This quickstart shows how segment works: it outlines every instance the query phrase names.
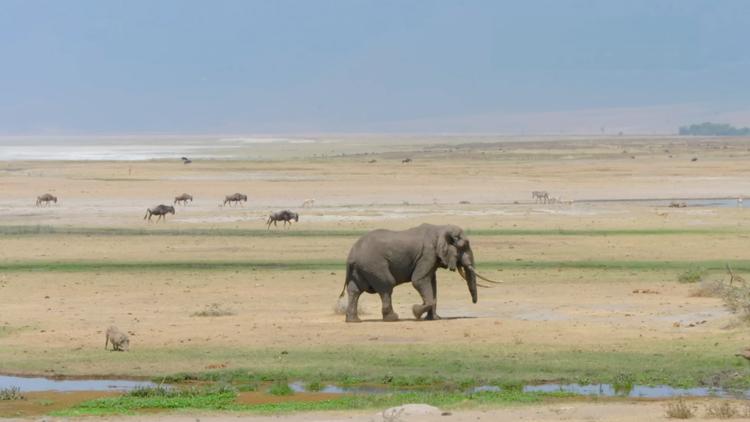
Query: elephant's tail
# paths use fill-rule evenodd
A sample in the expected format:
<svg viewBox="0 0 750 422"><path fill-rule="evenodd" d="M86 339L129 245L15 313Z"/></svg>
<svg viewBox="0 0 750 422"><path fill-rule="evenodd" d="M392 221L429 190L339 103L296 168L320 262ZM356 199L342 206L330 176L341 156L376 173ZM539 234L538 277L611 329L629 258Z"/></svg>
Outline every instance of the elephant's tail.
<svg viewBox="0 0 750 422"><path fill-rule="evenodd" d="M347 284L351 278L352 272L352 264L348 263L347 262L347 266L345 280L343 288L334 307L334 312L337 314L345 314L347 309L348 305L347 301L344 296L346 292Z"/></svg>
<svg viewBox="0 0 750 422"><path fill-rule="evenodd" d="M348 283L351 278L352 272L352 265L351 263L347 263L346 270L345 280L343 288L339 296L339 299L343 297L346 291L346 288Z"/></svg>

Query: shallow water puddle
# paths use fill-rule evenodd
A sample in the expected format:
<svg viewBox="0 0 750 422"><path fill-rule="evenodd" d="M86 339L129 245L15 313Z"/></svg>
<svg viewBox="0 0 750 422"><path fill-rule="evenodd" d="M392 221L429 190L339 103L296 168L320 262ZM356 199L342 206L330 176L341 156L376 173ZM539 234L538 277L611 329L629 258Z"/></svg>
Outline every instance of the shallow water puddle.
<svg viewBox="0 0 750 422"><path fill-rule="evenodd" d="M653 386L635 385L628 387L617 387L610 384L591 384L587 385L575 384L552 384L528 385L523 386L522 392L536 392L551 393L562 392L584 396L645 398L660 399L679 397L723 397L750 398L750 390L742 391L731 391L718 388L699 387L691 388L679 388L663 385ZM415 390L403 390L393 389L382 386L362 386L344 387L332 385L327 385L319 390L320 393L339 394L377 394L411 392ZM492 385L485 385L471 388L471 393L490 392L501 392L502 388ZM289 383L289 387L297 393L307 393L308 391L302 382Z"/></svg>
<svg viewBox="0 0 750 422"><path fill-rule="evenodd" d="M19 388L21 392L31 392L54 391L58 392L103 391L128 391L138 387L152 387L157 385L149 381L140 381L116 379L54 379L39 377L30 377L6 376L0 375L0 389L15 387Z"/></svg>

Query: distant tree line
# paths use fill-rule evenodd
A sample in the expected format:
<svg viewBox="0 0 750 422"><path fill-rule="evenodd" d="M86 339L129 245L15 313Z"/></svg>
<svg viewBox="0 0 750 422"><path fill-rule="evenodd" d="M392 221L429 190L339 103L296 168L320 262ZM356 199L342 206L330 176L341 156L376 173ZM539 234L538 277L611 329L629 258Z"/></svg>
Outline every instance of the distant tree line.
<svg viewBox="0 0 750 422"><path fill-rule="evenodd" d="M679 135L686 135L717 136L750 136L750 128L746 127L740 128L735 127L729 124L719 123L703 122L705 123L695 124L688 126L683 126L679 128Z"/></svg>

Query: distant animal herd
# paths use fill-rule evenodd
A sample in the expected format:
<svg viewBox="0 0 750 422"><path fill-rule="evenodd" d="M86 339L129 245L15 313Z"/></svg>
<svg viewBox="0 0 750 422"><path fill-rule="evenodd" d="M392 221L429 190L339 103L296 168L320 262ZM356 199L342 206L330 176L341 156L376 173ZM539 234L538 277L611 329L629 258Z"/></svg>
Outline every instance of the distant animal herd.
<svg viewBox="0 0 750 422"><path fill-rule="evenodd" d="M156 222L165 221L168 214L175 214L175 205L181 205L186 206L194 200L193 196L187 193L183 193L174 197L173 206L162 204L147 209L143 219L152 222L152 217L157 216ZM299 214L288 209L279 211L273 212L267 217L266 222L269 230L272 223L277 228L277 222L282 221L287 228L287 224L291 227L292 221L299 222ZM236 193L226 196L221 206L236 206L248 201L248 196L241 193ZM38 207L48 207L52 203L58 203L58 198L50 193L46 193L37 197L35 204ZM304 208L312 208L316 199L305 199L301 205Z"/></svg>
<svg viewBox="0 0 750 422"><path fill-rule="evenodd" d="M194 197L186 192L174 197L173 206L162 204L147 209L143 219L152 222L152 217L157 216L156 222L165 221L168 214L175 214L175 205L181 205L186 206L194 201ZM268 230L272 224L276 227L278 222L283 222L285 229L287 225L291 226L292 221L299 222L299 214L288 209L271 213L266 220ZM554 204L558 203L572 205L573 200L564 200L559 197L553 197L546 191L532 191L532 199L535 203ZM235 193L230 195L226 195L221 205L230 207L239 206L248 201L248 196L242 193ZM52 203L58 203L58 198L50 193L46 193L37 197L36 202L36 207L48 207ZM302 208L309 208L313 207L315 203L315 199L310 198L304 200L301 205ZM461 201L460 204L469 204L469 201ZM183 157L184 162L189 163L190 160ZM405 159L404 162L409 162L411 159Z"/></svg>

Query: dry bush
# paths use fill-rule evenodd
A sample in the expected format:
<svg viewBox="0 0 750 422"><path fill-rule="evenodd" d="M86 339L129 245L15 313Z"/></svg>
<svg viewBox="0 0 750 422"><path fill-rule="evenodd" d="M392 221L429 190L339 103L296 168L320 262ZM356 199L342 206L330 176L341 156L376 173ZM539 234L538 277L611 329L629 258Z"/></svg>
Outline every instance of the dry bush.
<svg viewBox="0 0 750 422"><path fill-rule="evenodd" d="M694 417L696 408L695 406L689 406L683 399L678 399L678 400L668 403L665 410L667 418L682 419L688 419Z"/></svg>
<svg viewBox="0 0 750 422"><path fill-rule="evenodd" d="M706 272L704 268L691 268L678 275L678 281L682 283L696 283L702 281L703 278Z"/></svg>
<svg viewBox="0 0 750 422"><path fill-rule="evenodd" d="M706 406L706 417L710 418L727 419L733 418L739 414L738 410L728 401L722 401L719 403L715 402L711 403Z"/></svg>
<svg viewBox="0 0 750 422"><path fill-rule="evenodd" d="M0 401L23 400L26 398L21 394L19 387L15 386L10 386L12 387L4 388L0 389Z"/></svg>
<svg viewBox="0 0 750 422"><path fill-rule="evenodd" d="M724 282L720 280L714 280L712 281L704 280L700 282L698 287L690 293L690 297L720 297L722 293L725 288Z"/></svg>
<svg viewBox="0 0 750 422"><path fill-rule="evenodd" d="M730 270L731 280L725 286L721 293L721 298L723 299L725 307L733 313L738 314L741 320L748 322L750 322L750 285L742 278L734 274Z"/></svg>
<svg viewBox="0 0 750 422"><path fill-rule="evenodd" d="M193 313L192 316L201 317L209 317L230 316L236 313L230 309L223 308L221 304L215 303L206 306L203 310Z"/></svg>
<svg viewBox="0 0 750 422"><path fill-rule="evenodd" d="M727 282L722 280L710 281L701 281L699 287L691 293L691 297L720 297L724 303L724 306L731 312L738 315L741 321L750 322L750 283L746 282L742 277L738 275L727 265L727 270L731 279Z"/></svg>

